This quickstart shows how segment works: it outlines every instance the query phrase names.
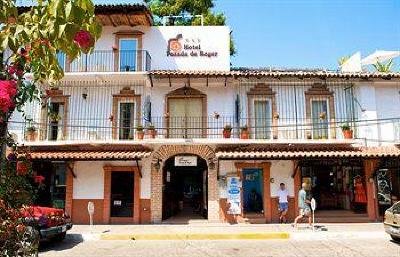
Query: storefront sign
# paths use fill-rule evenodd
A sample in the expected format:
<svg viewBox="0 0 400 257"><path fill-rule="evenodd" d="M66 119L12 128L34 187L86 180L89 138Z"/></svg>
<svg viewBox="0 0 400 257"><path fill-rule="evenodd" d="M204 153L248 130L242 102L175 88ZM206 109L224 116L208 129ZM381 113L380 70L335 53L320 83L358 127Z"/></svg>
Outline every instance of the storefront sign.
<svg viewBox="0 0 400 257"><path fill-rule="evenodd" d="M197 156L176 156L175 159L175 166L197 166Z"/></svg>
<svg viewBox="0 0 400 257"><path fill-rule="evenodd" d="M205 57L212 58L218 56L218 52L214 50L205 49L200 38L184 37L183 34L178 34L177 36L168 40L167 52L167 56L174 57Z"/></svg>
<svg viewBox="0 0 400 257"><path fill-rule="evenodd" d="M238 215L236 214L241 214L241 193L240 195L241 189L241 183L239 177L228 177L227 180L227 201L229 208L227 212L229 214L233 214Z"/></svg>

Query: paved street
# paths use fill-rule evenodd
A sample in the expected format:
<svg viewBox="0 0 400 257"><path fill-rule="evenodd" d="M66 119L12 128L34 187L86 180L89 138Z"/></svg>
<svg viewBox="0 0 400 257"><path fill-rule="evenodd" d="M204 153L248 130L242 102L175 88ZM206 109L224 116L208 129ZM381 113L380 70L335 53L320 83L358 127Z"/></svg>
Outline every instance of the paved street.
<svg viewBox="0 0 400 257"><path fill-rule="evenodd" d="M396 257L400 256L400 244L391 241L389 236L379 230L379 226L369 225L362 226L356 225L349 225L347 231L339 232L332 232L292 231L290 239L254 240L232 240L210 241L205 240L197 241L178 240L172 241L135 241L131 240L119 241L107 241L90 238L86 235L77 234L73 230L62 244L48 243L44 244L41 249L40 256L85 256L92 257L108 256L112 257L135 256L147 256L151 257L160 256L164 257L181 256L189 256L194 257L199 256L241 256L245 257L270 256L316 256L320 257L331 256L347 256ZM284 230L289 230L286 226ZM336 226L333 230L338 230Z"/></svg>

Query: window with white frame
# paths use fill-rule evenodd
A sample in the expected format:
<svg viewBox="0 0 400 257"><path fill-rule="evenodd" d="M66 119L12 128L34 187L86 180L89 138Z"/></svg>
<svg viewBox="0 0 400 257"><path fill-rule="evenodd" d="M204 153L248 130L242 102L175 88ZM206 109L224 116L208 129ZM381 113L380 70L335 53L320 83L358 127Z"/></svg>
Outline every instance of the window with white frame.
<svg viewBox="0 0 400 257"><path fill-rule="evenodd" d="M254 137L257 139L269 139L271 138L272 130L272 106L271 99L269 98L254 98L253 101L253 110L252 112L254 116L253 115L252 127L254 131Z"/></svg>
<svg viewBox="0 0 400 257"><path fill-rule="evenodd" d="M310 102L311 109L312 131L313 140L314 139L328 139L329 137L329 123L330 117L329 104L329 100L325 98L320 98L318 99L311 99L311 104Z"/></svg>

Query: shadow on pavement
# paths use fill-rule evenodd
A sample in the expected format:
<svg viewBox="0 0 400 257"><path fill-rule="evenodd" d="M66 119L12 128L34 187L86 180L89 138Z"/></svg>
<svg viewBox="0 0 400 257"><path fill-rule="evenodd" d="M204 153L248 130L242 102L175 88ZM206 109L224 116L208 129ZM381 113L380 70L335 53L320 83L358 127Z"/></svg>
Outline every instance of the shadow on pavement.
<svg viewBox="0 0 400 257"><path fill-rule="evenodd" d="M61 251L73 248L83 242L83 238L81 234L67 234L65 239L64 240L60 242L54 241L45 241L40 243L39 252L56 251Z"/></svg>

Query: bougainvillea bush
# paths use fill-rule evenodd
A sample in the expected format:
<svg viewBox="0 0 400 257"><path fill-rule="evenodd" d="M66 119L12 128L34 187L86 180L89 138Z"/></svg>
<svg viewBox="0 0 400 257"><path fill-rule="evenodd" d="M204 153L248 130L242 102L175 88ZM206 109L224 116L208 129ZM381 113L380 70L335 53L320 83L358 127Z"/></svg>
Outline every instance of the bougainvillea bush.
<svg viewBox="0 0 400 257"><path fill-rule="evenodd" d="M20 151L17 145L11 138L7 129L10 118L15 111L24 112L25 103L36 99L40 101L42 94L39 89L39 85L53 86L64 76L63 71L58 62L57 55L60 51L66 54L71 61L84 53L91 53L94 43L100 37L101 27L94 16L94 6L91 0L35 0L32 7L16 8L16 0L0 0L0 52L3 58L0 63L0 142L1 146L0 197L0 256L29 256L37 254L37 235L29 218L29 205L33 202L36 190L41 181L40 177L34 176L29 153Z"/></svg>

